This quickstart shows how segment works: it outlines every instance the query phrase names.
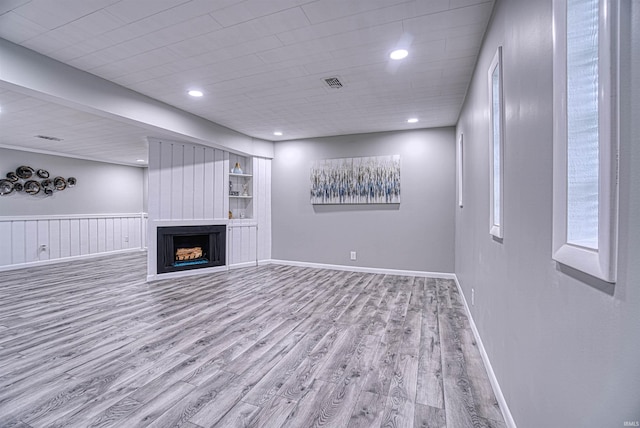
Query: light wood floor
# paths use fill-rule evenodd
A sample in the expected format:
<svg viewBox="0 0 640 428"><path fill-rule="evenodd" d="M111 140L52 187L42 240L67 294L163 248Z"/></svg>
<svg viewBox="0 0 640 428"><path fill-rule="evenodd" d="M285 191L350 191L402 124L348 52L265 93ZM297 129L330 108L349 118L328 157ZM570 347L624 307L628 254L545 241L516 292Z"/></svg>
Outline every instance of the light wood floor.
<svg viewBox="0 0 640 428"><path fill-rule="evenodd" d="M368 274L273 265L145 284L146 254L136 253L0 273L0 427L236 427L504 427L504 423L477 348L455 284L452 280Z"/></svg>

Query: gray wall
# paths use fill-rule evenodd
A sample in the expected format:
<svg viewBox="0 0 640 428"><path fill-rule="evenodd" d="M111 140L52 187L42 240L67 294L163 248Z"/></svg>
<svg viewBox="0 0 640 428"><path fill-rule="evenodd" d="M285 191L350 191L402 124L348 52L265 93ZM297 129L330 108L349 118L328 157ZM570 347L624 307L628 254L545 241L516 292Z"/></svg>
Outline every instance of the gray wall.
<svg viewBox="0 0 640 428"><path fill-rule="evenodd" d="M552 0L516 1L498 0L460 120L457 131L465 134L465 204L456 214L456 272L468 301L475 288L475 304L471 310L493 367L518 427L620 427L627 421L640 421L640 222L640 124L640 2L628 0L619 2L628 10L623 15L624 29L621 75L622 99L620 157L620 229L618 282L612 286L573 272L561 271L552 258ZM489 236L489 141L487 69L498 45L503 45L504 85L506 119L504 241L500 244Z"/></svg>
<svg viewBox="0 0 640 428"><path fill-rule="evenodd" d="M6 173L26 164L36 169L42 168L50 172L51 176L76 177L78 182L75 187L55 192L51 197L31 196L22 192L0 197L0 216L45 215L82 214L138 213L143 211L144 197L143 168L118 165L0 148L0 176L4 177Z"/></svg>
<svg viewBox="0 0 640 428"><path fill-rule="evenodd" d="M342 136L276 143L272 172L272 216L273 234L272 257L278 259L331 264L438 272L454 272L454 244L455 162L454 128L436 129ZM309 193L311 162L318 159L401 154L401 205L357 205L331 206L311 205ZM352 250L357 252L357 261L350 261L349 257Z"/></svg>

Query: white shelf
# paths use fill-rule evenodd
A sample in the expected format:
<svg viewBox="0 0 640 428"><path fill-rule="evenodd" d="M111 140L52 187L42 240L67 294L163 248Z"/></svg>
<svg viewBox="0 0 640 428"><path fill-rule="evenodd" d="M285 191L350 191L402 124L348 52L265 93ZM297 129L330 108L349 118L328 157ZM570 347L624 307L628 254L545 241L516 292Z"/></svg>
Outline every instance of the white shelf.
<svg viewBox="0 0 640 428"><path fill-rule="evenodd" d="M248 218L242 219L238 218L236 219L230 219L228 225L228 227L234 228L251 227L257 227L257 222L253 219Z"/></svg>
<svg viewBox="0 0 640 428"><path fill-rule="evenodd" d="M253 205L255 202L253 196L256 190L253 180L252 158L238 155L231 154L229 158L229 170L228 174L230 185L229 192L234 191L235 195L229 194L228 197L229 210L232 217L231 221L247 221L253 219ZM243 173L233 173L233 167L238 164Z"/></svg>

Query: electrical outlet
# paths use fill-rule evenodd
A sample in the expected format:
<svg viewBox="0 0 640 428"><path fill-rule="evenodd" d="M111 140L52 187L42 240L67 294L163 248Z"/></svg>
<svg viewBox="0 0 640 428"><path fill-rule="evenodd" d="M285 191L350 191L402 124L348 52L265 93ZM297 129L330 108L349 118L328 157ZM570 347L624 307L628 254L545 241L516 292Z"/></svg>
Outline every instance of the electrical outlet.
<svg viewBox="0 0 640 428"><path fill-rule="evenodd" d="M39 246L39 251L43 252L47 251L47 245L43 244Z"/></svg>
<svg viewBox="0 0 640 428"><path fill-rule="evenodd" d="M124 242L127 243L129 242L129 237L127 236L124 237Z"/></svg>
<svg viewBox="0 0 640 428"><path fill-rule="evenodd" d="M356 251L351 251L350 254L350 260L356 260L357 258Z"/></svg>
<svg viewBox="0 0 640 428"><path fill-rule="evenodd" d="M476 289L472 288L471 293L471 303L473 307L475 304L475 290Z"/></svg>

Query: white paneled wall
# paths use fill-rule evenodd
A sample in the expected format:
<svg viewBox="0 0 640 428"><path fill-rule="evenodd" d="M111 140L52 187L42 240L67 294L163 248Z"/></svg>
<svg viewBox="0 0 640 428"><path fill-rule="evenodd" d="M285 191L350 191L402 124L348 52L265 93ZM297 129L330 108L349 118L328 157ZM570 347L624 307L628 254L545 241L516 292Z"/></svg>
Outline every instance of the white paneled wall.
<svg viewBox="0 0 640 428"><path fill-rule="evenodd" d="M171 220L224 219L228 218L228 152L212 148L185 143L149 140L149 199L148 204L149 218L155 220Z"/></svg>
<svg viewBox="0 0 640 428"><path fill-rule="evenodd" d="M228 251L228 260L230 265L249 264L254 264L259 260L256 250L258 244L257 239L257 233L258 227L255 222L234 222L227 227Z"/></svg>
<svg viewBox="0 0 640 428"><path fill-rule="evenodd" d="M229 173L230 153L222 150L186 143L149 139L149 197L148 206L150 223L149 232L150 241L149 250L149 277L155 277L155 244L156 226L154 222L162 222L165 226L167 221L173 221L177 224L202 220L229 221L227 238L228 242L228 264L232 266L254 263L258 260L267 260L271 258L271 160L263 158L252 158L253 176L253 218L228 220L229 203Z"/></svg>
<svg viewBox="0 0 640 428"><path fill-rule="evenodd" d="M0 267L82 256L133 249L141 249L146 247L146 213L126 214L36 216L0 217Z"/></svg>
<svg viewBox="0 0 640 428"><path fill-rule="evenodd" d="M254 158L253 166L254 182L254 214L258 227L257 231L258 255L258 260L267 260L271 259L271 167L272 163L271 159L259 158Z"/></svg>

